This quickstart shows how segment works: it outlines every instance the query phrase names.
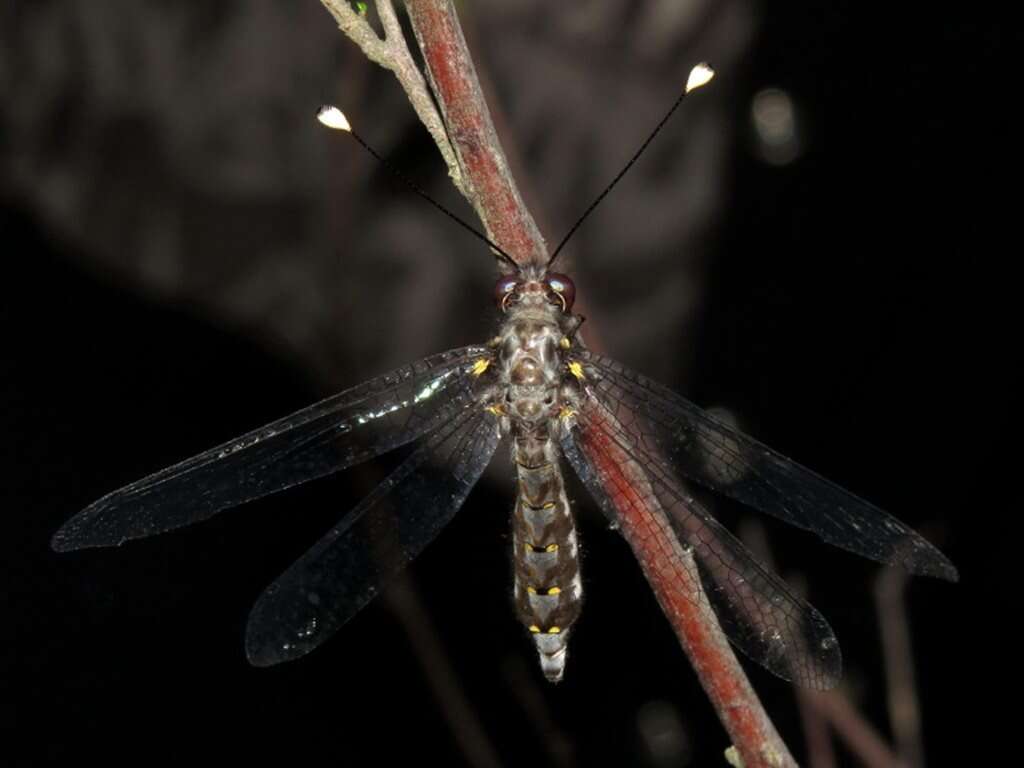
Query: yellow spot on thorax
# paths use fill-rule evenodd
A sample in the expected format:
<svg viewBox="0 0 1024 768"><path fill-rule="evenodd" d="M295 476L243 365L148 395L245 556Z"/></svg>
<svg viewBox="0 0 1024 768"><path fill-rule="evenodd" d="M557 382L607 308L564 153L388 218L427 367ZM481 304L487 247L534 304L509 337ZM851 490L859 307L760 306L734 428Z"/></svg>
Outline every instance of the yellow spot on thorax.
<svg viewBox="0 0 1024 768"><path fill-rule="evenodd" d="M571 340L567 337L563 337L560 341L560 346L564 349L569 349L571 346Z"/></svg>
<svg viewBox="0 0 1024 768"><path fill-rule="evenodd" d="M532 625L528 627L528 628L531 633L539 633L540 631L540 627L536 625Z"/></svg>
<svg viewBox="0 0 1024 768"><path fill-rule="evenodd" d="M561 628L557 626L552 626L547 630L548 634L552 634L553 635L558 634L561 632Z"/></svg>
<svg viewBox="0 0 1024 768"><path fill-rule="evenodd" d="M479 376L485 372L491 363L491 358L481 358L475 362L471 371L472 375Z"/></svg>
<svg viewBox="0 0 1024 768"><path fill-rule="evenodd" d="M583 371L582 366L578 361L573 361L568 364L568 368L571 374L581 381L585 380Z"/></svg>

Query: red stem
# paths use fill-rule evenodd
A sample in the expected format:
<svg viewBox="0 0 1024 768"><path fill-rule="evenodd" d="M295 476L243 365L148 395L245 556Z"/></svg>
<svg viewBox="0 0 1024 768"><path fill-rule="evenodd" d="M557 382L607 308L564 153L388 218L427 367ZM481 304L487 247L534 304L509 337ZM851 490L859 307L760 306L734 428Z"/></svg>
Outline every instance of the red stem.
<svg viewBox="0 0 1024 768"><path fill-rule="evenodd" d="M593 446L592 456L603 456L602 471L622 481L615 483L621 493L634 495L620 506L622 531L632 547L662 607L747 768L781 768L796 765L757 698L705 599L693 561L682 549L662 511L645 508L642 496L634 491L623 471L629 464L629 458L610 444ZM427 67L428 78L437 99L469 193L489 236L520 264L544 265L547 260L547 248L515 185L492 124L453 4L448 0L409 0L406 7Z"/></svg>
<svg viewBox="0 0 1024 768"><path fill-rule="evenodd" d="M704 594L692 555L684 551L662 508L651 508L652 493L644 493L645 475L624 450L596 424L579 433L582 449L595 465L602 487L610 497L618 514L621 532L633 550L666 615L746 768L795 768L796 764L757 697L738 662ZM591 421L602 418L596 410L589 413Z"/></svg>
<svg viewBox="0 0 1024 768"><path fill-rule="evenodd" d="M448 134L463 172L468 192L489 237L503 249L519 264L544 264L547 260L547 248L534 221L520 197L490 118L454 7L449 0L411 0L407 4L408 13L426 64L428 78L443 115Z"/></svg>

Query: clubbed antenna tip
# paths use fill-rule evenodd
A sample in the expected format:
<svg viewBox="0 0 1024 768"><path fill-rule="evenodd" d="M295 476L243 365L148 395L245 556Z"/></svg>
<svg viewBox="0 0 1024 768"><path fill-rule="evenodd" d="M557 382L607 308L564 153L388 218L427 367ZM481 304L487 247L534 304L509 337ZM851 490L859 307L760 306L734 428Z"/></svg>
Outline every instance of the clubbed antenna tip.
<svg viewBox="0 0 1024 768"><path fill-rule="evenodd" d="M706 84L714 77L715 73L712 67L704 61L692 68L689 74L685 89L686 94Z"/></svg>
<svg viewBox="0 0 1024 768"><path fill-rule="evenodd" d="M342 111L333 105L324 105L319 110L317 114L318 121L329 128L342 131L351 132L351 127L346 117Z"/></svg>

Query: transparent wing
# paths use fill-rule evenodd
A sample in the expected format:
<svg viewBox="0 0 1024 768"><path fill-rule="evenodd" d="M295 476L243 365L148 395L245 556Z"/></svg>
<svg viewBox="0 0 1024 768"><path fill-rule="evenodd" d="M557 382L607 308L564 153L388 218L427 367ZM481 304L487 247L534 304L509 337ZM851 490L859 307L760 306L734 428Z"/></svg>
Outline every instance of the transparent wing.
<svg viewBox="0 0 1024 768"><path fill-rule="evenodd" d="M562 442L563 452L604 512L614 522L637 532L638 537L666 523L695 558L705 591L695 599L708 599L730 641L749 657L780 677L810 688L829 689L839 681L842 666L839 645L827 621L811 606L793 594L783 581L760 564L752 554L708 513L686 490L659 457L637 447L634 439L617 421L614 415L592 397L587 397L575 419L575 425ZM665 561L658 569L671 574L679 564ZM665 558L681 557L678 553L665 551Z"/></svg>
<svg viewBox="0 0 1024 768"><path fill-rule="evenodd" d="M59 551L118 544L205 520L223 509L335 472L384 453L409 442L452 419L473 403L480 381L473 368L475 362L490 355L486 348L473 346L434 355L364 383L106 495L67 522L52 538L52 547Z"/></svg>
<svg viewBox="0 0 1024 768"><path fill-rule="evenodd" d="M374 597L453 518L493 455L500 438L495 417L483 410L466 413L427 436L420 447L317 544L282 575L261 595L249 618L246 645L249 661L256 666L269 666L305 655L332 635Z"/></svg>
<svg viewBox="0 0 1024 768"><path fill-rule="evenodd" d="M660 455L678 474L786 522L815 533L825 542L874 560L903 567L912 572L957 581L958 573L946 557L917 533L877 507L713 417L675 393L609 359L582 349L574 353L583 367L585 387L614 414L632 447Z"/></svg>

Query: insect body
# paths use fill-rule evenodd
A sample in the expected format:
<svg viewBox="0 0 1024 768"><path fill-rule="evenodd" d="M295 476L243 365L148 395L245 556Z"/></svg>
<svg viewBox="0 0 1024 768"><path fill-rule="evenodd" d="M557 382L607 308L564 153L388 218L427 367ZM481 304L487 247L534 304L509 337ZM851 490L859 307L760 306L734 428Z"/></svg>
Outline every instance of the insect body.
<svg viewBox="0 0 1024 768"><path fill-rule="evenodd" d="M497 408L502 417L501 430L512 435L512 455L518 475L518 493L513 515L513 538L515 569L515 602L520 619L534 636L545 676L554 681L560 680L564 671L569 631L580 612L582 591L576 531L560 467L558 442L568 417L579 403L563 353L571 346L570 336L579 324L571 313L573 295L572 282L563 275L527 274L522 281L502 279L498 285L499 300L508 315L495 342L504 400Z"/></svg>

